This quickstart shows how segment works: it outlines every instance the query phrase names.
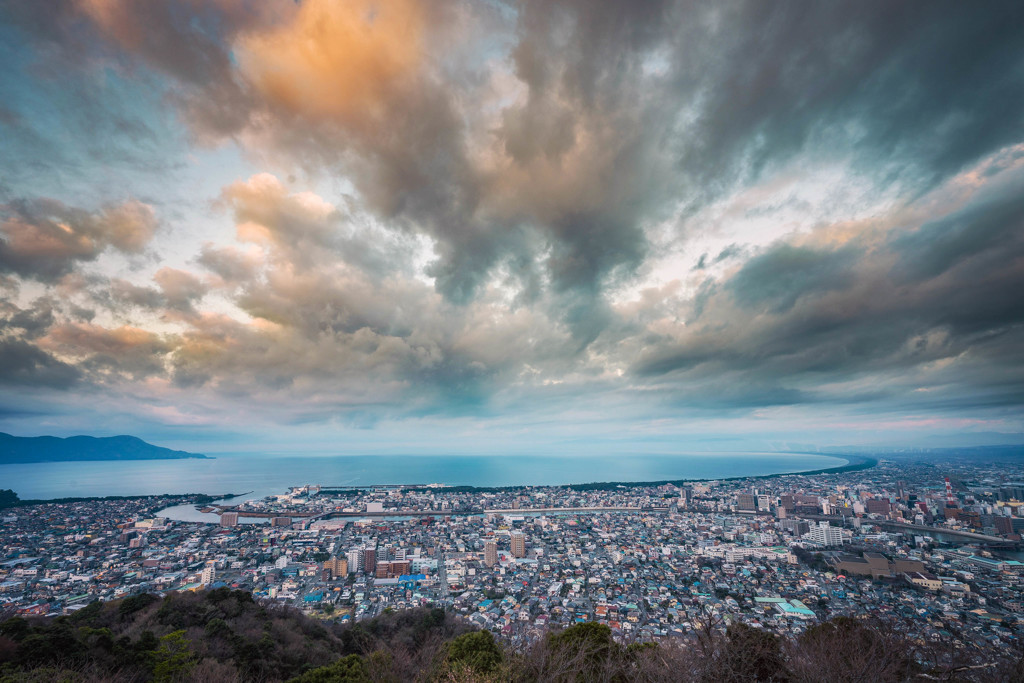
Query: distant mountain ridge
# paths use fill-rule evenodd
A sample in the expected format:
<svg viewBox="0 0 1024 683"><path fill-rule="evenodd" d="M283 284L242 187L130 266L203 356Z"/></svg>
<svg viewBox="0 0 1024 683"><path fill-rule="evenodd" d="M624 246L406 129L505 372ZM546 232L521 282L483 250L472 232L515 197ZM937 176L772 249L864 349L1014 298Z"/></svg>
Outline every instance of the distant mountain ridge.
<svg viewBox="0 0 1024 683"><path fill-rule="evenodd" d="M124 435L111 437L76 436L64 438L50 436L30 437L20 437L0 432L0 464L82 461L141 460L188 459L209 459L204 455L174 450L153 445L133 436Z"/></svg>

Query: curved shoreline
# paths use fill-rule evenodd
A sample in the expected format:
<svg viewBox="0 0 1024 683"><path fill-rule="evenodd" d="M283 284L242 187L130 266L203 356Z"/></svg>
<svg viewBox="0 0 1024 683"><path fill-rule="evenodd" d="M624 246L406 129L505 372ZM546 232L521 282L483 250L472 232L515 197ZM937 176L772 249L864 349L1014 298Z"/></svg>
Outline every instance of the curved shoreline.
<svg viewBox="0 0 1024 683"><path fill-rule="evenodd" d="M718 477L667 479L651 481L614 481L567 484L489 486L457 485L436 488L415 484L368 484L360 486L349 486L346 490L324 487L325 492L354 494L366 489L381 486L409 491L442 491L451 493L470 492L494 492L517 491L540 488L563 488L576 491L607 490L622 488L636 488L669 485L681 486L687 484L714 481L726 482L748 480L759 480L790 476L811 476L825 474L836 474L870 469L876 465L879 459L867 456L850 454L838 455L829 454L825 456L846 460L845 464L827 468L756 475L745 475L730 477ZM20 507L32 505L123 500L143 498L198 498L193 503L208 503L214 500L221 500L246 494L218 494L214 495L197 493L177 494L164 493L147 495L88 496L84 497L20 500L10 507ZM791 453L787 455L826 455Z"/></svg>
<svg viewBox="0 0 1024 683"><path fill-rule="evenodd" d="M679 479L648 481L627 481L595 482L575 484L541 485L521 485L497 487L481 487L468 485L452 486L431 489L426 486L385 485L392 488L410 491L424 491L429 490L453 492L498 492L523 490L533 488L565 488L579 491L621 488L635 488L668 485L681 486L685 484L715 481L719 482L768 479L789 476L811 476L825 474L836 474L870 469L877 465L878 459L873 457L849 454L851 455L826 455L847 461L844 465L814 470L728 477ZM383 485L368 485L361 487L351 487L355 490Z"/></svg>

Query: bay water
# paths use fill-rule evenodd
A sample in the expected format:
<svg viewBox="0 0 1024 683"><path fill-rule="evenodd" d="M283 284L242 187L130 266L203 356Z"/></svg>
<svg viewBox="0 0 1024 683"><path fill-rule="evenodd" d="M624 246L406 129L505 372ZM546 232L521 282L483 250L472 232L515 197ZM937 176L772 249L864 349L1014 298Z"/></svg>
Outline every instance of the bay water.
<svg viewBox="0 0 1024 683"><path fill-rule="evenodd" d="M356 487L377 484L432 484L491 486L579 484L594 482L634 482L687 479L713 479L799 472L842 466L847 462L843 458L811 454L777 453L691 453L670 455L626 454L617 456L465 455L449 456L421 455L311 456L276 457L247 453L231 453L205 459L34 463L0 465L0 489L12 489L23 499L123 495L252 493L261 496L284 492L288 487L314 483L326 487Z"/></svg>

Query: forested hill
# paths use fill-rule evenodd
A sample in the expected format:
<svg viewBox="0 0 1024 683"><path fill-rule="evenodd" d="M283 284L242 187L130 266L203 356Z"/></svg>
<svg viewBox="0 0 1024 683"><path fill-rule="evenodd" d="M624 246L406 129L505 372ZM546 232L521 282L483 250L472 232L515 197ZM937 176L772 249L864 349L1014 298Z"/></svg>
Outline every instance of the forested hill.
<svg viewBox="0 0 1024 683"><path fill-rule="evenodd" d="M20 437L0 432L0 464L77 461L142 460L200 458L205 459L204 455L168 449L150 444L136 437L126 435L110 437L77 436L62 438L50 436L30 437Z"/></svg>
<svg viewBox="0 0 1024 683"><path fill-rule="evenodd" d="M173 593L164 598L143 594L108 603L96 602L66 617L0 619L0 683L81 682L239 683L245 681L305 683L436 682L469 683L526 682L578 683L582 681L704 683L755 681L801 683L870 681L884 683L937 680L984 683L1024 681L1024 663L1020 649L991 647L981 641L968 650L906 639L898 625L840 617L808 628L801 635L785 637L736 622L728 626L710 610L687 638L675 638L656 643L616 643L608 625L583 623L541 634L529 643L505 644L453 614L434 607L392 611L347 627L333 622L334 608L324 607L315 618L269 603L255 602L250 593L220 588L196 593Z"/></svg>

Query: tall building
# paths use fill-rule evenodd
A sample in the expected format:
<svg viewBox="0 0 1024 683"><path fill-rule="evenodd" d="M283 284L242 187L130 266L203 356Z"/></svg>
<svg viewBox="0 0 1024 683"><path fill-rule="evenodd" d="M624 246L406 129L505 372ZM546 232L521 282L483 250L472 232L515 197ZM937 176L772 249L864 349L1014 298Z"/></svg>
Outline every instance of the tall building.
<svg viewBox="0 0 1024 683"><path fill-rule="evenodd" d="M842 545L843 541L843 534L841 528L831 527L827 521L822 521L812 526L807 535L810 540L820 545L827 546L833 546Z"/></svg>
<svg viewBox="0 0 1024 683"><path fill-rule="evenodd" d="M758 512L759 511L767 512L770 511L770 496L763 494L759 494L756 499Z"/></svg>
<svg viewBox="0 0 1024 683"><path fill-rule="evenodd" d="M348 558L344 556L336 556L324 562L323 568L330 571L332 578L336 579L346 577L349 573L348 569L349 563Z"/></svg>
<svg viewBox="0 0 1024 683"><path fill-rule="evenodd" d="M363 570L367 573L374 574L376 569L376 547L365 547L363 550Z"/></svg>
<svg viewBox="0 0 1024 683"><path fill-rule="evenodd" d="M201 583L205 586L211 585L215 580L216 576L216 572L213 561L208 561L201 573Z"/></svg>
<svg viewBox="0 0 1024 683"><path fill-rule="evenodd" d="M810 526L808 522L800 519L792 518L783 518L779 520L778 525L781 530L790 532L793 535L798 537L802 536L810 531Z"/></svg>
<svg viewBox="0 0 1024 683"><path fill-rule="evenodd" d="M756 500L754 495L747 493L737 494L737 506L740 511L756 511Z"/></svg>
<svg viewBox="0 0 1024 683"><path fill-rule="evenodd" d="M403 575L409 574L410 566L410 562L405 560L390 561L378 562L375 569L375 578L397 578Z"/></svg>
<svg viewBox="0 0 1024 683"><path fill-rule="evenodd" d="M1000 535L1009 535L1014 533L1012 520L1010 517L1000 516L994 516L993 523L996 530Z"/></svg>
<svg viewBox="0 0 1024 683"><path fill-rule="evenodd" d="M224 527L235 527L238 523L238 512L223 512L220 518L220 525Z"/></svg>
<svg viewBox="0 0 1024 683"><path fill-rule="evenodd" d="M363 554L361 549L356 548L347 552L348 568L349 573L362 571L363 565Z"/></svg>
<svg viewBox="0 0 1024 683"><path fill-rule="evenodd" d="M998 499L1002 501L1024 501L1024 484L1008 483L998 489Z"/></svg>
<svg viewBox="0 0 1024 683"><path fill-rule="evenodd" d="M511 533L511 548L513 556L517 558L525 557L526 553L525 548L525 536L522 532L516 531Z"/></svg>
<svg viewBox="0 0 1024 683"><path fill-rule="evenodd" d="M870 514L888 515L892 509L889 501L884 499L869 499L866 503L866 511Z"/></svg>
<svg viewBox="0 0 1024 683"><path fill-rule="evenodd" d="M689 506L692 501L694 492L692 488L688 487L685 487L680 489L680 497L685 506Z"/></svg>
<svg viewBox="0 0 1024 683"><path fill-rule="evenodd" d="M493 567L497 562L497 546L496 541L492 540L485 541L484 552L484 564L489 567Z"/></svg>

